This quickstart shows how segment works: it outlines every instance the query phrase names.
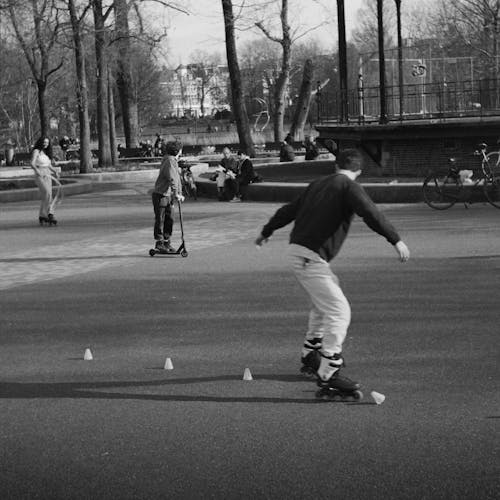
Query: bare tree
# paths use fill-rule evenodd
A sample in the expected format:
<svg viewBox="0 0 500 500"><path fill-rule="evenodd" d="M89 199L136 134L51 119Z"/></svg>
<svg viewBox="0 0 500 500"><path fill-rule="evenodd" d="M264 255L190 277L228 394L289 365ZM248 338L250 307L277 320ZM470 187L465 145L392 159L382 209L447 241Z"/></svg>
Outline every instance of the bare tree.
<svg viewBox="0 0 500 500"><path fill-rule="evenodd" d="M303 140L303 134L305 125L307 121L313 89L314 73L314 64L311 59L307 59L304 64L303 77L298 97L290 131L291 136L295 139Z"/></svg>
<svg viewBox="0 0 500 500"><path fill-rule="evenodd" d="M291 29L288 20L288 0L281 0L280 20L281 28L281 37L276 36L271 33L265 25L263 21L259 21L255 24L265 35L266 37L280 45L282 50L281 66L274 82L274 111L273 115L274 121L274 138L277 143L284 138L284 116L286 103L285 102L286 93L290 75L291 61L291 48L292 44Z"/></svg>
<svg viewBox="0 0 500 500"><path fill-rule="evenodd" d="M89 103L84 43L83 42L83 28L86 15L90 7L89 5L85 6L82 10L78 11L74 0L67 0L71 24L74 49L77 80L77 102L79 118L80 132L80 172L84 173L91 172L93 168L91 151L90 138Z"/></svg>
<svg viewBox="0 0 500 500"><path fill-rule="evenodd" d="M114 0L115 24L115 40L118 47L117 70L116 81L120 99L126 147L134 147L138 145L139 141L139 124L138 113L137 84L134 80L131 65L131 40L129 24L129 8L130 4L125 0Z"/></svg>
<svg viewBox="0 0 500 500"><path fill-rule="evenodd" d="M297 41L326 23L325 19L320 21L317 25L306 28L300 24L300 15L293 27L289 21L289 15L299 13L295 10L303 7L303 3L299 2L294 3L289 0L276 1L270 2L262 2L261 7L254 16L261 17L254 25L269 40L279 45L281 54L279 63L274 73L268 81L268 85L272 88L274 102L270 108L273 117L274 133L275 141L282 141L284 134L284 121L287 104L287 96L291 79L294 73L299 73L299 67L292 68L292 50ZM278 12L274 15L270 8L274 3L279 5ZM279 17L278 26L273 26Z"/></svg>
<svg viewBox="0 0 500 500"><path fill-rule="evenodd" d="M110 128L108 108L108 60L107 55L108 29L106 26L106 21L112 10L112 5L104 9L102 0L91 0L94 17L95 38L97 97L97 111L99 154L98 152L99 167L105 167L113 165L111 151L110 132Z"/></svg>
<svg viewBox="0 0 500 500"><path fill-rule="evenodd" d="M232 108L236 123L241 147L251 156L255 156L255 151L245 104L244 97L241 74L239 66L234 32L235 28L235 17L233 11L232 0L222 0L222 5L224 18L227 60L230 77L231 85Z"/></svg>
<svg viewBox="0 0 500 500"><path fill-rule="evenodd" d="M37 87L41 134L46 136L48 129L48 115L46 107L46 93L49 80L63 65L63 58L56 58L56 62L52 62L55 46L61 27L59 13L54 0L7 0L6 6L9 20L31 71L33 79Z"/></svg>
<svg viewBox="0 0 500 500"><path fill-rule="evenodd" d="M461 45L470 53L477 55L482 62L476 66L483 76L498 78L500 65L499 61L500 53L500 0L456 0L452 2L448 0L442 0L441 8L433 24L440 23L442 27L440 33L447 45L454 44ZM444 31L446 38L442 35Z"/></svg>

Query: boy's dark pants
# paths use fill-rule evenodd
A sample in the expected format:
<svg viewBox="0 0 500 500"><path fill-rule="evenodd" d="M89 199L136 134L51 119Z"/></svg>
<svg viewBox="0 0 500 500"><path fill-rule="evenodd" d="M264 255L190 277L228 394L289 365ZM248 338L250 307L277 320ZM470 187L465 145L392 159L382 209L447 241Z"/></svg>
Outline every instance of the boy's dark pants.
<svg viewBox="0 0 500 500"><path fill-rule="evenodd" d="M165 197L161 194L152 192L152 201L155 215L154 234L154 240L162 240L169 241L172 233L173 225L173 218L172 216L173 206L168 197Z"/></svg>

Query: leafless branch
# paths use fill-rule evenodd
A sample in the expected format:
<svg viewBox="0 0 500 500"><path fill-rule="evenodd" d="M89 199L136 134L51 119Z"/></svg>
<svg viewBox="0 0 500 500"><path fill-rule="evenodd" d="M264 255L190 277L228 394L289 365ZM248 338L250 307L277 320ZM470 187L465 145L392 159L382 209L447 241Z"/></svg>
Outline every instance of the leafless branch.
<svg viewBox="0 0 500 500"><path fill-rule="evenodd" d="M277 43L282 43L282 40L272 35L267 28L263 25L262 21L260 21L255 23L255 26L259 28L264 34L267 38Z"/></svg>
<svg viewBox="0 0 500 500"><path fill-rule="evenodd" d="M179 4L166 1L167 0L139 0L139 3L152 2L168 8L172 9L187 15L190 15L189 11L184 8L182 8Z"/></svg>

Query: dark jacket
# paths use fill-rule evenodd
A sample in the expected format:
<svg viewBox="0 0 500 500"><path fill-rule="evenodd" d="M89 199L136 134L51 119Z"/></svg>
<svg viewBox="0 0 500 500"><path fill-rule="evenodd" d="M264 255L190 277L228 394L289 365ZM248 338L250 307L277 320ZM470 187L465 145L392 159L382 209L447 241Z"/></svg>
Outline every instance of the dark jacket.
<svg viewBox="0 0 500 500"><path fill-rule="evenodd" d="M340 249L348 233L354 214L360 216L371 229L383 236L393 245L401 239L395 229L378 209L360 184L339 173L336 173L312 182L296 200L281 207L263 228L262 235L267 238L276 230L295 220L295 223L290 236L290 243L303 246L317 253L327 261L332 260Z"/></svg>
<svg viewBox="0 0 500 500"><path fill-rule="evenodd" d="M285 162L294 161L295 155L295 153L293 147L289 144L285 142L281 145L279 157L280 158L280 162Z"/></svg>
<svg viewBox="0 0 500 500"><path fill-rule="evenodd" d="M255 173L252 162L246 157L241 163L239 167L239 174L238 178L241 185L247 185L251 183L255 177Z"/></svg>
<svg viewBox="0 0 500 500"><path fill-rule="evenodd" d="M231 156L231 157L227 158L225 157L221 159L219 163L224 169L229 170L236 174L238 173L238 164L235 158Z"/></svg>
<svg viewBox="0 0 500 500"><path fill-rule="evenodd" d="M305 153L305 160L315 160L319 155L319 151L316 145L311 141L306 141L305 143L304 141Z"/></svg>

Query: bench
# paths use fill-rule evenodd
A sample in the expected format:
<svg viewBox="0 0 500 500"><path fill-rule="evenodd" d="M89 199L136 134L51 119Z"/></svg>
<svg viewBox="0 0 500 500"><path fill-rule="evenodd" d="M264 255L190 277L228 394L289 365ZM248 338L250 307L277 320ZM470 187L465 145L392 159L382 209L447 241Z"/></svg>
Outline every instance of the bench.
<svg viewBox="0 0 500 500"><path fill-rule="evenodd" d="M13 161L15 165L30 165L31 159L31 152L16 152L14 156L14 160Z"/></svg>
<svg viewBox="0 0 500 500"><path fill-rule="evenodd" d="M120 147L118 151L120 159L121 158L141 158L143 155L143 148L139 147L129 148Z"/></svg>

